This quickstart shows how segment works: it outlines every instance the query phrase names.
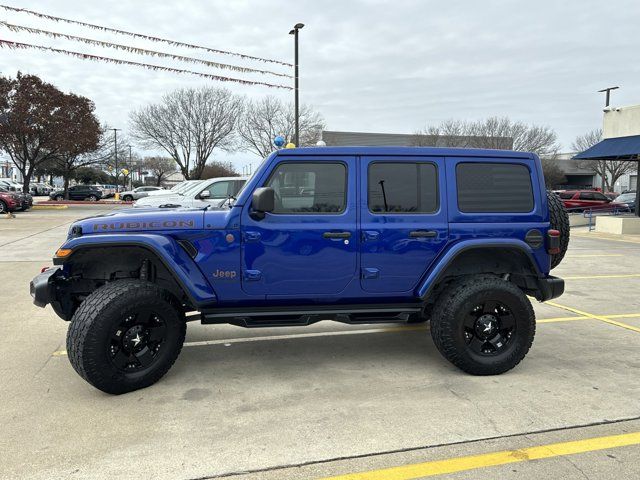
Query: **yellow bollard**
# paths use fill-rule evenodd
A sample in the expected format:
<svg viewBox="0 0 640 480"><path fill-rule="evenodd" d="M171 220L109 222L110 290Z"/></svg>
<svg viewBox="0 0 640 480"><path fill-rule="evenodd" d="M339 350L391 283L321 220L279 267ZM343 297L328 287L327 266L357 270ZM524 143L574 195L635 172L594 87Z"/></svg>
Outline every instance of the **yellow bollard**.
<svg viewBox="0 0 640 480"><path fill-rule="evenodd" d="M119 192L116 192L114 196L114 198L117 202L118 200L119 202L120 198Z"/></svg>

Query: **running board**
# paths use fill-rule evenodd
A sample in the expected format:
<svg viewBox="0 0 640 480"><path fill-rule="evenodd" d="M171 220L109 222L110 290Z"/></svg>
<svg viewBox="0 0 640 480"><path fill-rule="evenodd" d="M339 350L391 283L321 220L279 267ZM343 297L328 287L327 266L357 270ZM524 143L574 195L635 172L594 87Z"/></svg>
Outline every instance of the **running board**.
<svg viewBox="0 0 640 480"><path fill-rule="evenodd" d="M305 307L259 307L254 309L241 311L233 309L217 309L201 312L201 324L218 324L225 323L248 328L294 326L306 326L324 320L332 320L344 323L353 324L388 323L402 323L414 318L418 318L422 310L422 304L394 304L396 305L361 306L363 305L320 307L315 306Z"/></svg>

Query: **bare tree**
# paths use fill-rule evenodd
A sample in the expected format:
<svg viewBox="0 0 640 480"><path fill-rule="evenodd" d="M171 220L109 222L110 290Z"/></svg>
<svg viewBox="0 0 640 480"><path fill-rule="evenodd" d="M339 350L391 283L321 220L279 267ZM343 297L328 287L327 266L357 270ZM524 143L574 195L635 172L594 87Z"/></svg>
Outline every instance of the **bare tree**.
<svg viewBox="0 0 640 480"><path fill-rule="evenodd" d="M471 147L477 148L508 149L531 152L541 155L554 154L559 148L556 132L549 127L544 126L528 125L522 122L515 122L507 117L491 117L484 120L473 121L447 120L436 126L429 126L416 132L412 143L417 146L436 146L466 148Z"/></svg>
<svg viewBox="0 0 640 480"><path fill-rule="evenodd" d="M601 186L603 191L614 191L616 182L625 174L637 171L637 161L624 161L614 160L596 159L594 160L579 160L588 168L601 177ZM602 129L596 129L581 135L577 136L572 145L572 150L578 152L582 152L590 148L602 140Z"/></svg>
<svg viewBox="0 0 640 480"><path fill-rule="evenodd" d="M555 158L543 157L541 161L545 184L547 188L551 189L556 187L566 182L566 177L563 171L560 167L555 161Z"/></svg>
<svg viewBox="0 0 640 480"><path fill-rule="evenodd" d="M207 164L203 170L201 178L205 179L221 177L231 177L238 176L238 174L231 162L224 162L214 161Z"/></svg>
<svg viewBox="0 0 640 480"><path fill-rule="evenodd" d="M275 150L273 141L276 136L281 135L290 142L293 138L295 131L295 121L293 105L287 104L272 96L268 96L256 101L251 101L247 103L245 110L238 123L238 132L242 142L242 148L255 153L261 157L265 157ZM299 125L300 133L300 146L307 146L315 144L320 138L321 133L325 125L324 119L320 113L316 112L308 105L301 105Z"/></svg>
<svg viewBox="0 0 640 480"><path fill-rule="evenodd" d="M156 156L151 157L146 157L142 162L143 168L149 172L154 178L156 186L160 186L165 179L170 175L176 172L177 170L176 164L172 158Z"/></svg>
<svg viewBox="0 0 640 480"><path fill-rule="evenodd" d="M199 178L208 160L216 147L230 152L236 148L235 126L243 109L243 98L232 94L229 90L209 87L205 87L198 89L180 89L164 96L161 103L149 105L131 114L130 119L133 137L146 148L161 149L167 152L177 164L186 179Z"/></svg>

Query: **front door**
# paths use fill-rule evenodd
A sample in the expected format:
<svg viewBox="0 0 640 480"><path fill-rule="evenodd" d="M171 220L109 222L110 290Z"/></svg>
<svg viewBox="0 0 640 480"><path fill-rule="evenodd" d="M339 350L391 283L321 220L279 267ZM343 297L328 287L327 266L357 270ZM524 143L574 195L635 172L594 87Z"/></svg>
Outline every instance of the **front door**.
<svg viewBox="0 0 640 480"><path fill-rule="evenodd" d="M275 195L275 209L261 220L250 217L250 204L244 206L242 216L242 289L249 294L264 294L270 297L329 295L339 294L356 276L358 247L356 221L356 162L354 157L305 157L277 162L271 170L265 173L259 186L274 188Z"/></svg>
<svg viewBox="0 0 640 480"><path fill-rule="evenodd" d="M443 157L363 157L361 164L361 190L367 196L361 207L361 285L363 290L376 293L409 292L415 288L421 277L446 244L448 236L448 225L444 192L446 187Z"/></svg>

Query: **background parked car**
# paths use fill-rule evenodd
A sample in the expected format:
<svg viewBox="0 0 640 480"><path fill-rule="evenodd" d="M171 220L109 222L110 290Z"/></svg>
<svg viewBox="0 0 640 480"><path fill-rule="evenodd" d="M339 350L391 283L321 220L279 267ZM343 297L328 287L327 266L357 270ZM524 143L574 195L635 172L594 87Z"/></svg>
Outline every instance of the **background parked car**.
<svg viewBox="0 0 640 480"><path fill-rule="evenodd" d="M204 181L202 180L187 180L182 182L175 185L170 189L161 190L149 192L148 196L168 195L172 195L184 192L185 191L195 185Z"/></svg>
<svg viewBox="0 0 640 480"><path fill-rule="evenodd" d="M2 186L6 188L10 191L21 192L23 187L23 185L16 182L10 179L6 178L2 178L1 180L0 178L0 186Z"/></svg>
<svg viewBox="0 0 640 480"><path fill-rule="evenodd" d="M15 192L8 190L5 186L0 186L0 213L12 212L20 208L21 202L20 196Z"/></svg>
<svg viewBox="0 0 640 480"><path fill-rule="evenodd" d="M193 185L185 191L181 193L169 195L165 195L149 196L135 202L133 207L150 207L171 206L194 207L214 206L218 207L230 197L235 197L249 177L221 177L202 181Z"/></svg>
<svg viewBox="0 0 640 480"><path fill-rule="evenodd" d="M614 201L618 203L629 205L628 206L630 210L635 210L636 200L636 192L632 192L628 193L625 193L618 196Z"/></svg>
<svg viewBox="0 0 640 480"><path fill-rule="evenodd" d="M162 187L152 186L141 186L129 191L122 192L119 197L124 201L130 201L137 200L144 197L148 196L150 192L159 191L165 191Z"/></svg>
<svg viewBox="0 0 640 480"><path fill-rule="evenodd" d="M601 192L590 190L569 190L558 193L565 207L571 211L581 211L590 209L595 210L601 209L618 208L622 209L626 207L624 204L613 201Z"/></svg>
<svg viewBox="0 0 640 480"><path fill-rule="evenodd" d="M69 200L79 200L96 201L102 199L102 191L97 187L93 185L77 185L69 188ZM50 198L57 201L64 200L64 190L58 190L50 193Z"/></svg>
<svg viewBox="0 0 640 480"><path fill-rule="evenodd" d="M39 182L32 182L30 185L30 194L37 196L48 196L53 191L53 187L45 183Z"/></svg>
<svg viewBox="0 0 640 480"><path fill-rule="evenodd" d="M5 202L8 209L8 211L25 211L33 206L33 197L29 194L24 193L20 191L10 190L4 186L0 186L2 193L6 194L10 194L11 198L11 202ZM9 203L14 203L13 207L9 208Z"/></svg>

